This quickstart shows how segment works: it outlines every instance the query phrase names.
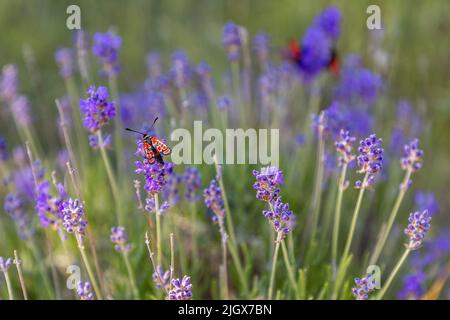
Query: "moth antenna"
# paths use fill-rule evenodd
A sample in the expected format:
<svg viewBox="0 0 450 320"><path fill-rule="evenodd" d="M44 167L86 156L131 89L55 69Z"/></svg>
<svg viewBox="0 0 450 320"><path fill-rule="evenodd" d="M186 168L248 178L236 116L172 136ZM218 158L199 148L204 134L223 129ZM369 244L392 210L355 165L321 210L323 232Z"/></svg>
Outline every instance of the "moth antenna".
<svg viewBox="0 0 450 320"><path fill-rule="evenodd" d="M127 131L129 131L137 133L144 135L146 135L146 134L133 129L127 128L124 129Z"/></svg>
<svg viewBox="0 0 450 320"><path fill-rule="evenodd" d="M156 117L153 122L150 128L151 131L155 123L158 119L158 117Z"/></svg>

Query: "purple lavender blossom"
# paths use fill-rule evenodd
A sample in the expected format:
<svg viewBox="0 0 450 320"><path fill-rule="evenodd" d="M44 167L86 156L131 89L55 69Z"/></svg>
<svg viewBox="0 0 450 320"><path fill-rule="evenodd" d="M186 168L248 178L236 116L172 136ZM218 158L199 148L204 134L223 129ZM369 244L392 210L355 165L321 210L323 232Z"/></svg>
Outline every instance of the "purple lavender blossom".
<svg viewBox="0 0 450 320"><path fill-rule="evenodd" d="M7 149L7 146L6 141L1 135L0 138L0 162L3 162L8 160L9 156Z"/></svg>
<svg viewBox="0 0 450 320"><path fill-rule="evenodd" d="M192 285L190 281L190 277L188 276L184 276L181 281L177 277L176 279L172 279L172 284L173 288L169 291L169 295L168 296L169 300L188 300L192 298Z"/></svg>
<svg viewBox="0 0 450 320"><path fill-rule="evenodd" d="M105 148L110 148L112 144L112 136L109 134L105 135L102 139L102 143L100 143L98 135L92 134L93 135L89 135L88 139L89 143L89 146L94 149Z"/></svg>
<svg viewBox="0 0 450 320"><path fill-rule="evenodd" d="M146 204L144 208L147 211L151 213L156 213L155 197L151 197L150 198L146 198ZM169 203L166 201L165 201L161 203L159 207L159 215L163 215L170 207Z"/></svg>
<svg viewBox="0 0 450 320"><path fill-rule="evenodd" d="M410 242L407 244L407 248L411 250L416 250L421 247L425 236L428 231L430 226L431 216L427 210L421 212L419 211L411 213L408 219L409 223L406 229L405 227L404 233L410 238Z"/></svg>
<svg viewBox="0 0 450 320"><path fill-rule="evenodd" d="M401 166L403 170L407 170L413 172L415 172L421 169L422 165L423 157L424 153L423 150L419 149L419 139L415 139L408 144L404 146L405 156L401 158Z"/></svg>
<svg viewBox="0 0 450 320"><path fill-rule="evenodd" d="M96 295L92 292L92 288L89 282L82 282L80 281L77 286L77 293L80 298L80 300L94 300L95 296Z"/></svg>
<svg viewBox="0 0 450 320"><path fill-rule="evenodd" d="M219 110L229 110L232 105L232 102L230 98L226 96L222 96L217 99L217 106Z"/></svg>
<svg viewBox="0 0 450 320"><path fill-rule="evenodd" d="M28 98L25 96L21 95L17 97L11 102L10 108L15 120L19 126L23 128L27 127L31 125L32 119L30 108L30 104Z"/></svg>
<svg viewBox="0 0 450 320"><path fill-rule="evenodd" d="M18 164L23 160L24 167L19 169L14 172L13 180L16 187L21 196L27 197L27 200L34 201L36 196L35 191L35 183L31 166L26 164L26 153L22 154L23 149L15 149L18 151L14 155L18 157L17 162ZM34 168L36 176L38 182L42 181L45 171L41 164L39 160L34 161ZM25 158L22 159L23 155Z"/></svg>
<svg viewBox="0 0 450 320"><path fill-rule="evenodd" d="M93 133L95 133L108 123L110 119L114 118L116 114L115 106L115 102L108 102L109 94L107 88L102 86L98 87L91 86L87 92L88 98L84 100L82 98L80 101L80 108L85 117L83 123L86 129Z"/></svg>
<svg viewBox="0 0 450 320"><path fill-rule="evenodd" d="M330 41L327 34L320 28L314 27L316 26L312 26L307 29L303 38L301 42L302 50L302 58L299 67L304 73L307 77L312 77L316 75L327 66L331 58L331 46Z"/></svg>
<svg viewBox="0 0 450 320"><path fill-rule="evenodd" d="M143 174L145 178L145 184L144 189L152 195L156 194L161 192L163 188L168 182L168 176L173 174L173 163L169 162L165 162L163 166L158 164L159 163L149 164L146 158L142 161L135 161L136 167L135 174Z"/></svg>
<svg viewBox="0 0 450 320"><path fill-rule="evenodd" d="M231 61L235 61L239 60L241 52L242 42L240 33L239 26L234 23L230 21L230 22L226 23L223 29L223 36L222 41L223 45L226 50L228 55L228 59Z"/></svg>
<svg viewBox="0 0 450 320"><path fill-rule="evenodd" d="M153 78L160 76L162 73L162 66L161 57L159 53L157 52L149 52L146 57L146 64L149 75Z"/></svg>
<svg viewBox="0 0 450 320"><path fill-rule="evenodd" d="M439 210L439 204L433 192L426 193L426 192L417 191L415 194L415 206L419 211L428 210L431 216L432 215L436 214Z"/></svg>
<svg viewBox="0 0 450 320"><path fill-rule="evenodd" d="M220 223L225 215L224 202L222 195L221 190L216 180L213 179L203 193L206 206L214 213L213 220L214 223Z"/></svg>
<svg viewBox="0 0 450 320"><path fill-rule="evenodd" d="M358 172L361 173L368 174L368 179L364 185L362 181L357 181L354 185L358 188L366 188L372 184L374 180L374 175L382 169L383 165L383 156L384 150L381 148L382 144L382 139L377 137L374 133L368 137L360 141L360 145L358 149L359 154L357 157L357 164L359 168L360 168Z"/></svg>
<svg viewBox="0 0 450 320"><path fill-rule="evenodd" d="M60 69L60 73L61 77L66 78L68 78L72 76L74 71L74 54L72 49L68 48L59 48L55 53L55 60Z"/></svg>
<svg viewBox="0 0 450 320"><path fill-rule="evenodd" d="M292 230L295 221L295 217L293 213L289 208L289 203L283 203L281 197L279 197L271 202L270 203L271 210L263 210L263 215L267 218L274 228L275 232L280 233L281 231L281 238L278 240L284 239L288 233Z"/></svg>
<svg viewBox="0 0 450 320"><path fill-rule="evenodd" d="M192 69L187 56L185 52L181 50L176 50L172 55L172 61L171 76L176 87L179 88L183 88L187 86L192 76Z"/></svg>
<svg viewBox="0 0 450 320"><path fill-rule="evenodd" d="M269 35L265 33L261 32L256 35L253 40L253 50L258 58L259 62L262 66L267 66L268 63L270 59L271 47L271 39Z"/></svg>
<svg viewBox="0 0 450 320"><path fill-rule="evenodd" d="M14 64L10 64L3 66L2 71L0 75L0 100L10 103L15 99L18 93L18 73L17 68Z"/></svg>
<svg viewBox="0 0 450 320"><path fill-rule="evenodd" d="M173 171L167 178L167 182L162 191L164 196L164 199L167 199L167 201L170 206L174 206L178 203L180 198L179 193L179 185L181 184L182 178L181 176L177 174Z"/></svg>
<svg viewBox="0 0 450 320"><path fill-rule="evenodd" d="M323 12L315 18L314 23L317 27L321 28L327 35L330 39L335 40L339 38L341 30L341 13L338 8L334 6L329 6L331 7L326 8Z"/></svg>
<svg viewBox="0 0 450 320"><path fill-rule="evenodd" d="M63 222L63 226L68 233L75 233L84 236L85 230L88 223L85 216L84 207L82 203L77 199L70 198L63 201L61 207L62 218Z"/></svg>
<svg viewBox="0 0 450 320"><path fill-rule="evenodd" d="M341 129L340 134L340 139L335 142L335 146L337 151L339 154L338 162L340 167L341 166L345 164L348 164L353 161L355 157L352 153L353 143L355 142L356 138L350 136L349 131L348 131Z"/></svg>
<svg viewBox="0 0 450 320"><path fill-rule="evenodd" d="M26 214L23 202L19 196L15 194L10 193L5 197L4 208L5 212L12 218L16 225L17 230L20 238L26 240L30 238L33 233L33 229L32 229L29 217Z"/></svg>
<svg viewBox="0 0 450 320"><path fill-rule="evenodd" d="M185 185L185 195L186 199L190 202L195 202L199 200L199 196L197 193L201 186L201 177L199 171L194 167L188 167L185 171L182 178Z"/></svg>
<svg viewBox="0 0 450 320"><path fill-rule="evenodd" d="M168 270L164 271L162 267L159 264L156 268L155 272L152 274L152 278L155 284L156 288L161 289L169 289L170 281L170 270Z"/></svg>
<svg viewBox="0 0 450 320"><path fill-rule="evenodd" d="M64 186L60 183L57 185L58 193L57 197L50 195L50 182L46 180L42 182L38 185L36 199L36 203L35 208L38 213L39 220L42 226L46 228L51 225L57 230L59 231L62 226L62 216L61 209L62 203L67 196Z"/></svg>
<svg viewBox="0 0 450 320"><path fill-rule="evenodd" d="M367 274L366 276L360 279L361 278L355 278L355 282L356 286L352 288L352 292L356 300L367 300L368 298L368 294L373 291L375 290L376 284L372 274Z"/></svg>
<svg viewBox="0 0 450 320"><path fill-rule="evenodd" d="M120 66L118 61L119 55L119 50L122 44L122 40L120 36L115 35L110 32L105 33L95 33L93 38L94 42L92 49L93 54L99 58L99 60L103 67L102 75L108 76L112 76L118 74L120 70Z"/></svg>
<svg viewBox="0 0 450 320"><path fill-rule="evenodd" d="M128 244L128 236L124 227L120 226L116 226L118 227L112 227L111 230L111 234L110 238L112 242L113 242L115 246L114 247L116 251L124 253L128 253L131 249L131 244Z"/></svg>
<svg viewBox="0 0 450 320"><path fill-rule="evenodd" d="M338 137L341 129L347 130L351 132L356 134L365 135L369 134L373 126L374 121L374 117L366 110L362 110L340 102L338 101L333 101L330 106L326 109L327 119L327 131L331 133L334 138Z"/></svg>
<svg viewBox="0 0 450 320"><path fill-rule="evenodd" d="M403 289L399 292L398 296L400 299L415 300L419 299L425 292L425 288L424 283L426 280L426 275L423 271L419 271L405 276L403 283Z"/></svg>
<svg viewBox="0 0 450 320"><path fill-rule="evenodd" d="M4 272L3 273L7 272L10 267L12 264L12 259L10 258L5 258L0 256L0 272Z"/></svg>
<svg viewBox="0 0 450 320"><path fill-rule="evenodd" d="M284 183L284 179L283 174L281 170L274 166L267 167L261 168L261 171L254 170L253 173L257 181L253 184L253 188L257 191L256 198L262 201L269 202L276 199L279 195L279 186Z"/></svg>

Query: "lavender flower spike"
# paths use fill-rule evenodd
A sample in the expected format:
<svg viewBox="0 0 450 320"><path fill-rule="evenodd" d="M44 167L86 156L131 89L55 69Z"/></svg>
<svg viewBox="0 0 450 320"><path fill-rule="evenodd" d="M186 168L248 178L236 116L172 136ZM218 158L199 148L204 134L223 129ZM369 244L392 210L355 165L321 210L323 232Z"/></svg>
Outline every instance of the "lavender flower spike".
<svg viewBox="0 0 450 320"><path fill-rule="evenodd" d="M356 188L366 188L372 184L374 180L374 174L382 170L383 162L382 164L384 151L381 147L382 143L382 139L378 138L374 133L368 137L360 141L360 145L358 149L359 154L357 157L357 164L360 169L358 172L363 173L368 175L368 179L364 185L360 180L355 183Z"/></svg>
<svg viewBox="0 0 450 320"><path fill-rule="evenodd" d="M338 161L339 165L341 166L345 164L347 164L353 161L355 157L352 153L353 144L355 140L355 137L350 136L348 131L341 129L340 134L340 139L335 142L335 146L337 151L340 155Z"/></svg>
<svg viewBox="0 0 450 320"><path fill-rule="evenodd" d="M12 264L12 260L13 259L9 258L0 257L0 272L4 272L3 273L7 272L10 267Z"/></svg>
<svg viewBox="0 0 450 320"><path fill-rule="evenodd" d="M360 279L361 278L355 278L355 282L356 286L352 288L352 292L356 300L367 300L368 298L368 294L373 291L375 290L375 281L372 274L367 274L366 276Z"/></svg>
<svg viewBox="0 0 450 320"><path fill-rule="evenodd" d="M80 101L80 108L85 117L83 123L86 129L90 131L91 133L95 133L108 123L110 119L114 118L116 114L115 103L109 101L109 93L106 87L101 86L97 88L92 85L87 92L88 98L84 100L82 98Z"/></svg>
<svg viewBox="0 0 450 320"><path fill-rule="evenodd" d="M223 32L223 36L222 41L224 46L228 53L228 59L231 61L235 61L239 59L241 51L242 43L239 28L236 24L232 22L228 22L224 27Z"/></svg>
<svg viewBox="0 0 450 320"><path fill-rule="evenodd" d="M152 275L152 278L155 284L156 288L160 289L164 289L165 288L168 290L170 283L170 270L166 270L165 272L161 266L157 266L155 271Z"/></svg>
<svg viewBox="0 0 450 320"><path fill-rule="evenodd" d="M206 205L214 214L213 219L212 217L214 223L220 223L225 215L224 202L222 195L221 190L216 180L212 180L209 186L204 191L204 200Z"/></svg>
<svg viewBox="0 0 450 320"><path fill-rule="evenodd" d="M68 233L76 233L82 236L84 235L85 229L87 225L87 221L85 217L84 208L83 204L77 199L71 199L63 201L61 206L61 210L63 222L63 226Z"/></svg>
<svg viewBox="0 0 450 320"><path fill-rule="evenodd" d="M119 252L128 253L131 249L131 244L127 244L128 238L128 236L124 227L120 226L116 227L111 228L111 234L110 238L111 240L115 245L115 250Z"/></svg>
<svg viewBox="0 0 450 320"><path fill-rule="evenodd" d="M274 228L275 232L279 233L281 232L280 240L284 239L288 233L292 230L295 222L295 217L293 213L289 208L289 203L283 203L281 197L279 197L271 203L271 210L264 210L263 215L267 218Z"/></svg>
<svg viewBox="0 0 450 320"><path fill-rule="evenodd" d="M421 212L415 212L411 213L408 219L409 223L406 229L405 227L404 233L410 238L410 240L406 247L411 250L416 250L421 247L425 236L428 231L430 226L431 216L428 211L429 210L425 210Z"/></svg>
<svg viewBox="0 0 450 320"><path fill-rule="evenodd" d="M257 191L256 198L263 201L269 202L276 199L279 195L279 190L278 186L285 183L284 182L283 172L274 166L261 168L261 171L254 170L253 173L257 181L253 184L253 188Z"/></svg>
<svg viewBox="0 0 450 320"><path fill-rule="evenodd" d="M59 48L55 53L55 60L60 69L60 73L61 77L66 78L68 78L72 76L74 71L74 53L72 49L68 48Z"/></svg>
<svg viewBox="0 0 450 320"><path fill-rule="evenodd" d="M89 282L79 282L77 286L77 293L79 296L81 300L94 300L95 296L95 295L92 291L92 290L91 286Z"/></svg>
<svg viewBox="0 0 450 320"><path fill-rule="evenodd" d="M401 166L403 170L408 170L412 172L415 172L421 169L422 165L423 157L424 154L423 150L419 149L419 139L415 139L408 144L404 146L405 155L406 156L401 158Z"/></svg>
<svg viewBox="0 0 450 320"><path fill-rule="evenodd" d="M184 276L181 281L177 278L176 279L172 279L172 283L173 289L169 291L168 299L171 300L188 300L192 298L192 285L190 282L190 277L188 276Z"/></svg>
<svg viewBox="0 0 450 320"><path fill-rule="evenodd" d="M110 32L105 33L96 33L93 38L94 42L92 49L93 54L98 57L100 62L103 66L103 70L102 75L108 76L112 76L118 74L120 70L120 66L118 62L119 50L122 44L122 40L120 36L115 35Z"/></svg>

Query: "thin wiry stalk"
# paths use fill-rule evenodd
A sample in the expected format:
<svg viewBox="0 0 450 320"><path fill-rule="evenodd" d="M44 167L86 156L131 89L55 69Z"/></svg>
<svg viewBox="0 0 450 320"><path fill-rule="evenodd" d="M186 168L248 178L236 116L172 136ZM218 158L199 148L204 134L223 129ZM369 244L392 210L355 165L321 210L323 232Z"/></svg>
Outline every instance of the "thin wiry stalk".
<svg viewBox="0 0 450 320"><path fill-rule="evenodd" d="M332 239L332 259L333 277L334 282L336 278L336 270L339 235L340 220L342 203L343 194L345 189L346 174L347 168L347 162L342 165L341 171L338 188L338 193L337 197L335 210L333 230Z"/></svg>
<svg viewBox="0 0 450 320"><path fill-rule="evenodd" d="M156 239L157 239L156 243L157 261L158 265L162 266L162 249L161 232L162 234L161 227L161 216L160 212L158 195L157 192L154 196L155 207L156 217Z"/></svg>
<svg viewBox="0 0 450 320"><path fill-rule="evenodd" d="M276 271L277 259L279 249L281 241L282 241L281 236L282 238L282 232L278 232L277 234L277 238L275 242L275 246L274 253L272 259L272 267L271 272L270 281L267 298L270 300L272 299L272 295L274 286L275 275Z"/></svg>
<svg viewBox="0 0 450 320"><path fill-rule="evenodd" d="M75 236L81 256L90 280L92 284L94 291L96 295L97 299L102 300L102 294L97 283L97 281L95 277L86 254L85 251L82 241L79 234L77 233L76 232Z"/></svg>
<svg viewBox="0 0 450 320"><path fill-rule="evenodd" d="M412 173L411 169L408 169L402 182L399 189L399 193L397 197L393 207L390 213L388 221L386 227L381 230L373 253L370 260L370 265L376 264L383 249L385 245L391 229L395 220L397 214L403 199L408 189L408 185Z"/></svg>
<svg viewBox="0 0 450 320"><path fill-rule="evenodd" d="M125 166L125 162L123 148L123 138L122 140L123 127L120 115L121 114L120 101L118 87L117 78L114 74L108 77L109 85L112 97L115 102L116 113L116 117L114 118L115 124L114 140L115 144L115 148L118 165L119 172L124 172Z"/></svg>
<svg viewBox="0 0 450 320"><path fill-rule="evenodd" d="M393 270L389 276L380 293L377 295L376 300L381 300L386 292L389 288L398 272L405 261L407 257L411 251L409 248L407 248L395 266Z"/></svg>
<svg viewBox="0 0 450 320"><path fill-rule="evenodd" d="M18 274L22 292L23 294L24 300L28 300L28 296L27 292L23 275L22 267L21 266L22 262L19 258L18 254L16 250L14 250L14 259L13 263L15 264Z"/></svg>
<svg viewBox="0 0 450 320"><path fill-rule="evenodd" d="M61 299L61 291L58 279L58 276L53 257L52 251L53 251L50 237L48 229L45 229L45 232L48 256L51 272L53 283L55 289L57 301Z"/></svg>
<svg viewBox="0 0 450 320"><path fill-rule="evenodd" d="M162 285L164 283L161 277L161 276L157 270L157 269L154 258L154 254L151 249L150 245L150 241L148 237L148 233L146 231L145 236L145 243L148 250L150 259L153 267L153 269L157 276L160 283L161 283L162 287L168 297L169 292L166 287Z"/></svg>
<svg viewBox="0 0 450 320"><path fill-rule="evenodd" d="M123 256L126 266L130 282L135 299L139 299L139 292L136 285L134 273L130 263L128 255L126 252L122 251Z"/></svg>
<svg viewBox="0 0 450 320"><path fill-rule="evenodd" d="M14 300L14 296L13 294L11 282L7 271L5 270L3 273L5 278L8 294L9 300Z"/></svg>
<svg viewBox="0 0 450 320"><path fill-rule="evenodd" d="M290 282L294 290L296 299L300 299L299 293L299 289L296 282L290 259L289 258L288 251L285 242L286 241L282 241L281 246L283 254L284 261L286 268L287 269Z"/></svg>
<svg viewBox="0 0 450 320"><path fill-rule="evenodd" d="M170 260L170 269L169 288L169 292L172 288L172 282L174 271L174 264L175 266L174 257L175 253L174 252L174 235L172 232L170 235L170 249L171 253Z"/></svg>
<svg viewBox="0 0 450 320"><path fill-rule="evenodd" d="M223 218L219 218L219 228L221 236L222 252L222 260L221 273L222 283L221 288L222 286L222 291L223 299L228 300L229 298L228 284L227 265L227 240L228 236L226 232L225 227L223 222Z"/></svg>

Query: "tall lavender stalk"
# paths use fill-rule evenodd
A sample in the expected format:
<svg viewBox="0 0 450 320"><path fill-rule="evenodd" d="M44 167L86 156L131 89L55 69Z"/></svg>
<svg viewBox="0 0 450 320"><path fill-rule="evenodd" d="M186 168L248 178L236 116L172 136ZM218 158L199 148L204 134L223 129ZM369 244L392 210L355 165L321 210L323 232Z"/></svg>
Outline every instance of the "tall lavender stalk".
<svg viewBox="0 0 450 320"><path fill-rule="evenodd" d="M418 146L420 140L416 139L404 146L405 156L401 160L401 168L406 171L404 178L399 188L399 192L389 216L388 221L385 228L381 231L373 253L370 260L370 264L376 264L385 245L403 199L411 184L410 178L413 172L420 170L422 166L423 156L424 152Z"/></svg>
<svg viewBox="0 0 450 320"><path fill-rule="evenodd" d="M12 263L12 259L10 258L6 258L0 257L0 270L3 274L5 278L6 283L8 292L9 300L14 300L14 296L13 294L11 282L8 274L8 270L10 267Z"/></svg>
<svg viewBox="0 0 450 320"><path fill-rule="evenodd" d="M15 265L17 270L22 291L24 299L24 300L28 300L28 296L27 291L25 284L23 273L21 265L22 265L22 261L20 260L16 250L14 250L14 258L13 262Z"/></svg>

